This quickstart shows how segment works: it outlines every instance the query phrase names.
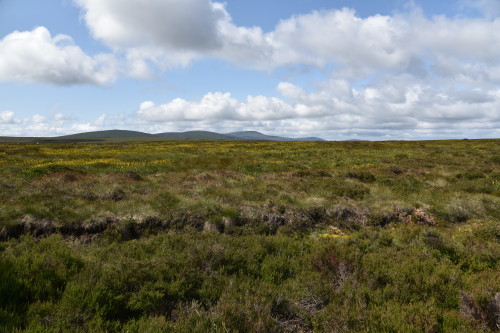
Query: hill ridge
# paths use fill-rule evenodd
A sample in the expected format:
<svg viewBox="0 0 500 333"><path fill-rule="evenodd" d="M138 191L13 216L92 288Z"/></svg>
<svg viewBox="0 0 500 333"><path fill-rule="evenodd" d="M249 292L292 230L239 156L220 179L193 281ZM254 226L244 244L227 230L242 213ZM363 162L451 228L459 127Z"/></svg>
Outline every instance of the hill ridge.
<svg viewBox="0 0 500 333"><path fill-rule="evenodd" d="M114 129L112 130L105 130L85 132L55 137L53 138L70 139L113 139L142 138L161 138L184 139L218 140L244 140L267 141L323 141L325 140L317 137L311 137L293 138L264 134L257 131L241 131L226 133L220 133L202 130L195 130L180 132L163 132L154 134L138 131Z"/></svg>

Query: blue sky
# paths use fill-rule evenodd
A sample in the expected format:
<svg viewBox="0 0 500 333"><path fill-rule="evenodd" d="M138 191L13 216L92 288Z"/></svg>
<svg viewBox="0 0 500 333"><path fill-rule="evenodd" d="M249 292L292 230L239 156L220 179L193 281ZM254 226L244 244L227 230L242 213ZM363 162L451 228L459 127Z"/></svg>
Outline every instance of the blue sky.
<svg viewBox="0 0 500 333"><path fill-rule="evenodd" d="M0 135L47 136L116 128L146 131L151 133L202 129L223 132L239 130L256 130L271 134L293 136L318 136L334 140L358 138L376 140L500 137L500 0L417 1L305 0L254 1L164 0L0 0Z"/></svg>

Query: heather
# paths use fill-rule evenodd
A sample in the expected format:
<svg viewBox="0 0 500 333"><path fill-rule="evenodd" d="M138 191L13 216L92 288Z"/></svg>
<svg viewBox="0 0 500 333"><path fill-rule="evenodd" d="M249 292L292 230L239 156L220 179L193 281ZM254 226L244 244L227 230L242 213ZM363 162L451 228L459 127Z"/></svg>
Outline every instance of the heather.
<svg viewBox="0 0 500 333"><path fill-rule="evenodd" d="M500 140L453 140L408 142L211 142L181 141L177 142L125 141L0 145L0 326L5 331L147 332L174 331L304 332L315 331L453 332L496 331L500 324L500 242Z"/></svg>

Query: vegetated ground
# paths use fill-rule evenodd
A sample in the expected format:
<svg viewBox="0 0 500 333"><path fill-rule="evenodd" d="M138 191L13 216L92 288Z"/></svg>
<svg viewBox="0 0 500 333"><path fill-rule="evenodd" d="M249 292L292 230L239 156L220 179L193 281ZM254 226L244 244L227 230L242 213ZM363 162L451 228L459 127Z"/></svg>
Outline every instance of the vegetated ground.
<svg viewBox="0 0 500 333"><path fill-rule="evenodd" d="M371 331L376 332L458 332L497 331L500 327L500 140L458 140L454 141L399 142L137 142L25 144L0 144L0 331L57 332L164 332L309 332Z"/></svg>

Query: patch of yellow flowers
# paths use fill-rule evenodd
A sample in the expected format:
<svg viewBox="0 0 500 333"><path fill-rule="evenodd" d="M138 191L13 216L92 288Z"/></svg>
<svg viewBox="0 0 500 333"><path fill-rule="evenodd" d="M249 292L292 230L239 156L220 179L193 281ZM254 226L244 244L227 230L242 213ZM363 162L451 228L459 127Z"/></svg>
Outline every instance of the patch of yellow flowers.
<svg viewBox="0 0 500 333"><path fill-rule="evenodd" d="M346 238L349 236L344 233L338 228L330 225L326 233L323 233L319 234L319 237L322 238Z"/></svg>

